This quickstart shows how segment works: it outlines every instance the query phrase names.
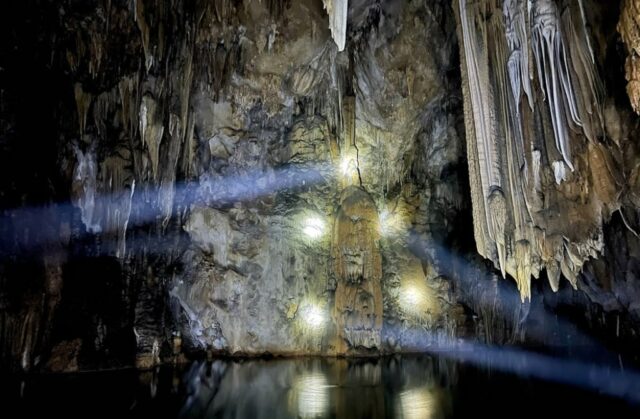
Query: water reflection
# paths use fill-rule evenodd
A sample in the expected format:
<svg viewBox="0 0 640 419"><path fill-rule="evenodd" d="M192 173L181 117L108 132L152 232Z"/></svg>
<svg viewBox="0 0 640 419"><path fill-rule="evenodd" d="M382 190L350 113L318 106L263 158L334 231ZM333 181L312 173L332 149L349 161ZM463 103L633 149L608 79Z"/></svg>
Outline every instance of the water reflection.
<svg viewBox="0 0 640 419"><path fill-rule="evenodd" d="M239 419L338 418L377 418L432 419L480 417L514 417L514 406L528 406L517 410L518 419L547 417L555 406L570 405L574 417L640 418L640 406L579 387L535 379L527 372L520 376L502 372L501 363L494 369L480 368L471 362L463 363L436 356L400 356L373 360L335 359L310 359L195 362L185 367L169 367L147 372L131 370L109 372L15 377L0 376L0 393L6 402L0 416L14 417L13 412L21 412L20 417L98 417Z"/></svg>
<svg viewBox="0 0 640 419"><path fill-rule="evenodd" d="M337 359L316 359L257 361L224 364L219 361L214 362L209 369L206 363L194 364L184 378L187 394L180 416L184 418L341 418L430 418L447 416L441 411L446 404L438 403L444 392L440 390L431 360L408 360L400 358L372 361Z"/></svg>
<svg viewBox="0 0 640 419"><path fill-rule="evenodd" d="M426 387L407 389L399 394L399 400L397 404L396 417L404 419L431 419L440 416L437 415L438 409L437 403L433 393Z"/></svg>
<svg viewBox="0 0 640 419"><path fill-rule="evenodd" d="M325 376L320 373L312 373L310 374L304 374L297 378L291 393L291 400L294 402L289 404L297 409L298 417L303 419L312 418L321 418L327 415L329 408L329 385Z"/></svg>

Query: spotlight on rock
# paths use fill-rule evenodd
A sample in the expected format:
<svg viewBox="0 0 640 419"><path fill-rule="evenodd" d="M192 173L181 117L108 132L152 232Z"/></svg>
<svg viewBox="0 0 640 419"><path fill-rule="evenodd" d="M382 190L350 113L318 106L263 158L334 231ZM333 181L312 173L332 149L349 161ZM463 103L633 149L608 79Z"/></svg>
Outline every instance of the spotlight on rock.
<svg viewBox="0 0 640 419"><path fill-rule="evenodd" d="M357 160L354 156L346 156L341 159L340 166L340 171L343 176L349 178L347 177L353 176L357 174L358 167Z"/></svg>
<svg viewBox="0 0 640 419"><path fill-rule="evenodd" d="M414 308L421 305L424 298L422 294L418 288L414 286L406 286L401 292L401 298L405 306L409 308Z"/></svg>
<svg viewBox="0 0 640 419"><path fill-rule="evenodd" d="M303 223L303 231L305 235L312 239L317 239L321 237L324 233L325 223L321 218L317 217L308 217Z"/></svg>
<svg viewBox="0 0 640 419"><path fill-rule="evenodd" d="M403 223L400 215L396 212L391 212L387 209L383 209L380 213L379 217L380 223L380 232L383 237L387 237L396 236L400 234L403 228Z"/></svg>
<svg viewBox="0 0 640 419"><path fill-rule="evenodd" d="M319 329L323 327L326 320L324 313L320 308L314 305L309 305L304 307L302 311L302 318L306 325L312 329Z"/></svg>

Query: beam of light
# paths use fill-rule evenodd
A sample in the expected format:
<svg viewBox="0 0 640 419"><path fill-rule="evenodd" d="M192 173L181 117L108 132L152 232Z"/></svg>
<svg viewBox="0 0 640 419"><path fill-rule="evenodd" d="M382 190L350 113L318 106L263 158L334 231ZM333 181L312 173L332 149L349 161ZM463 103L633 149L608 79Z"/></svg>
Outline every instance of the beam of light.
<svg viewBox="0 0 640 419"><path fill-rule="evenodd" d="M532 378L567 385L626 400L635 403L640 403L640 372L629 369L622 371L606 366L597 365L566 358L541 354L512 347L488 345L476 342L457 339L444 342L427 331L422 337L422 341L418 350L432 355L451 359L455 361L469 363L481 368L492 369L526 378ZM400 336L400 330L388 330L389 334Z"/></svg>
<svg viewBox="0 0 640 419"><path fill-rule="evenodd" d="M581 388L634 402L640 404L640 373L630 370L623 372L602 366L515 349L500 348L466 342L441 352L440 355L484 367L490 367L509 373L549 381Z"/></svg>
<svg viewBox="0 0 640 419"><path fill-rule="evenodd" d="M438 337L425 332L422 343L417 349L427 353L432 353L482 367L492 367L508 373L527 376L582 388L627 400L636 403L640 403L640 372L628 369L623 372L605 366L568 359L549 356L514 348L496 347L480 343L456 339L446 343L432 344L438 341ZM523 322L531 315L536 315L535 323L552 324L558 326L549 332L546 328L537 328L526 331L529 338L542 343L553 338L553 333L564 335L573 335L575 339L601 351L600 355L607 356L611 359L615 356L592 338L584 334L574 325L543 309L532 314L528 311L529 304L522 305L516 285L500 279L494 282L492 273L481 267L475 268L467 260L437 243L427 242L416 234L410 234L409 245L413 252L429 263L434 263L441 274L461 281L457 286L477 308L491 307L501 317L509 319L519 311L524 314ZM489 283L496 286L496 292L500 298L500 303L496 305L495 296L490 292L483 292ZM391 335L401 336L400 330L390 330ZM431 254L426 254L425 249L432 249Z"/></svg>
<svg viewBox="0 0 640 419"><path fill-rule="evenodd" d="M476 313L485 308L490 308L499 317L512 320L517 312L519 317L518 321L521 325L530 318L533 323L555 325L552 330L542 327L527 329L527 337L530 341L545 344L552 342L559 336L566 336L570 335L584 346L600 349L600 355L607 356L611 359L617 358L617 354L613 354L604 348L596 340L582 332L577 326L550 312L548 308L544 307L540 310L530 312L531 303L521 304L520 296L514 281L500 279L494 280L496 273L489 272L484 265L474 266L466 259L436 242L425 240L415 233L411 233L408 240L408 246L411 251L425 262L434 264L439 275L457 280L456 286L460 293L464 294L464 300ZM433 249L429 255L424 252L427 248ZM514 328L520 324L513 324Z"/></svg>
<svg viewBox="0 0 640 419"><path fill-rule="evenodd" d="M160 187L149 184L137 184L134 190L128 187L117 192L94 195L92 202L93 212L103 215L90 223L91 230L96 222L101 223L101 234L115 233L119 228L108 228L106 217L107 211L116 211L119 207L113 204L120 202L123 196L129 196L131 200L131 213L127 225L128 231L157 221L164 206L186 209L193 205L217 206L230 205L234 203L259 199L281 191L294 191L326 182L326 176L333 170L330 164L317 165L292 165L281 168L265 170L253 170L242 174L227 176L204 176L196 182L188 183L180 183ZM0 250L17 247L22 251L60 241L60 233L55 227L63 220L71 220L73 214L78 211L77 203L66 201L39 207L19 207L12 209L5 209L0 212ZM90 235L87 231L79 235Z"/></svg>

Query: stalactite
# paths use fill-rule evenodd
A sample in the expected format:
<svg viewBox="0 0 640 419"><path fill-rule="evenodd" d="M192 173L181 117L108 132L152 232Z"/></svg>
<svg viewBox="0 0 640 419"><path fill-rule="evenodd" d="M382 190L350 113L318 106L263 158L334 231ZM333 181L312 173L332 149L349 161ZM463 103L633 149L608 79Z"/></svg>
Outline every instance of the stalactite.
<svg viewBox="0 0 640 419"><path fill-rule="evenodd" d="M516 106L516 111L519 116L519 106L521 93L525 93L529 106L533 111L533 96L530 78L529 41L529 32L527 22L527 12L525 0L504 0L503 9L506 33L505 33L510 53L508 60L508 70L512 92Z"/></svg>
<svg viewBox="0 0 640 419"><path fill-rule="evenodd" d="M133 0L135 7L135 19L139 29L145 58L145 67L148 72L154 64L154 57L150 41L150 26L147 22L145 14L145 9L144 0Z"/></svg>
<svg viewBox="0 0 640 419"><path fill-rule="evenodd" d="M562 156L564 162L573 172L574 168L571 157L571 145L567 126L570 121L579 126L582 124L577 115L575 97L569 77L566 49L559 23L560 18L557 6L553 0L535 0L532 4L532 46L536 63L539 81L549 105L556 143L556 147Z"/></svg>
<svg viewBox="0 0 640 419"><path fill-rule="evenodd" d="M487 37L486 28L481 8L472 1L466 0L459 1L460 8L461 26L464 47L469 89L470 103L473 115L474 130L476 134L474 141L476 147L473 157L478 159L479 165L483 200L488 199L492 187L501 187L501 178L499 170L499 164L495 141L496 134L495 125L495 118L493 110L493 95L488 78L487 59L486 53ZM487 225L491 225L488 212L486 213ZM473 5L469 12L468 8L469 4Z"/></svg>
<svg viewBox="0 0 640 419"><path fill-rule="evenodd" d="M347 20L348 12L348 0L323 0L323 3L329 17L329 26L334 40L337 46L339 51L343 51L346 43Z"/></svg>
<svg viewBox="0 0 640 419"><path fill-rule="evenodd" d="M77 162L74 172L72 189L76 207L80 208L82 221L86 228L90 232L97 233L101 232L101 227L97 218L96 199L98 198L97 183L97 166L94 153L90 151L83 152L76 145L75 150Z"/></svg>
<svg viewBox="0 0 640 419"><path fill-rule="evenodd" d="M147 146L148 155L151 165L151 173L153 179L158 179L158 171L160 146L164 133L163 117L162 112L154 98L149 94L145 94L142 99L139 112L139 119L140 133L143 146Z"/></svg>
<svg viewBox="0 0 640 419"><path fill-rule="evenodd" d="M502 190L498 188L494 188L490 194L487 201L487 206L491 221L490 230L493 234L493 238L496 244L499 260L499 264L503 277L505 277L506 269L506 261L507 257L506 240L507 226L506 228L508 214L505 196Z"/></svg>
<svg viewBox="0 0 640 419"><path fill-rule="evenodd" d="M562 13L563 35L568 53L569 72L572 89L576 104L576 112L581 123L579 127L590 142L596 142L602 134L604 129L603 106L604 87L595 66L594 55L591 45L581 1L579 1L579 11L575 10L575 2L570 2Z"/></svg>
<svg viewBox="0 0 640 419"><path fill-rule="evenodd" d="M79 128L80 135L84 135L87 120L87 116L91 105L92 98L91 94L85 92L83 88L81 83L76 83L74 89L74 94L76 102L78 116Z"/></svg>
<svg viewBox="0 0 640 419"><path fill-rule="evenodd" d="M515 278L523 301L531 297L530 278L546 267L551 287L557 291L561 272L575 286L577 275L586 259L601 249L597 243L589 244L592 226L602 223L602 210L589 207L588 198L582 196L579 210L587 212L594 224L585 224L574 240L592 250L579 257L579 263L563 252L562 243L554 239L564 235L569 226L561 226L551 220L558 208L564 208L563 199L575 199L576 192L595 195L604 202L616 201L613 191L622 183L609 175L616 169L602 163L610 161L608 157L598 155L590 145L599 141L603 130L602 104L603 88L597 72L583 7L569 2L560 11L555 0L506 0L498 3L482 0L459 0L457 6L461 52L470 177L476 242L480 253L493 260L504 275L508 273ZM559 196L548 194L550 177L559 188L569 183ZM575 174L568 174L577 170L575 161L589 160L589 167L579 167ZM590 177L594 189L583 189L584 177Z"/></svg>
<svg viewBox="0 0 640 419"><path fill-rule="evenodd" d="M515 250L516 272L516 280L518 288L520 292L521 300L523 303L527 300L531 300L531 287L532 265L531 257L532 251L529 241L521 240L516 243Z"/></svg>

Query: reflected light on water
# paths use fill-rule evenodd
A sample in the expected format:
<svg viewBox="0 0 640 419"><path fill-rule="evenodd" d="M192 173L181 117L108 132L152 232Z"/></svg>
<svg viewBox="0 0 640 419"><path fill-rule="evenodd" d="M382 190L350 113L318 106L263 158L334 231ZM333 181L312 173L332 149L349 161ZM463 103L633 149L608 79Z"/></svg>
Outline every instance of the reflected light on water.
<svg viewBox="0 0 640 419"><path fill-rule="evenodd" d="M302 375L296 379L293 390L294 396L297 400L297 417L302 418L318 418L327 416L329 406L329 386L326 377L321 373L316 372Z"/></svg>
<svg viewBox="0 0 640 419"><path fill-rule="evenodd" d="M397 410L396 415L398 418L409 419L425 419L434 418L434 414L437 410L437 404L434 396L427 387L418 387L403 391L398 396Z"/></svg>

